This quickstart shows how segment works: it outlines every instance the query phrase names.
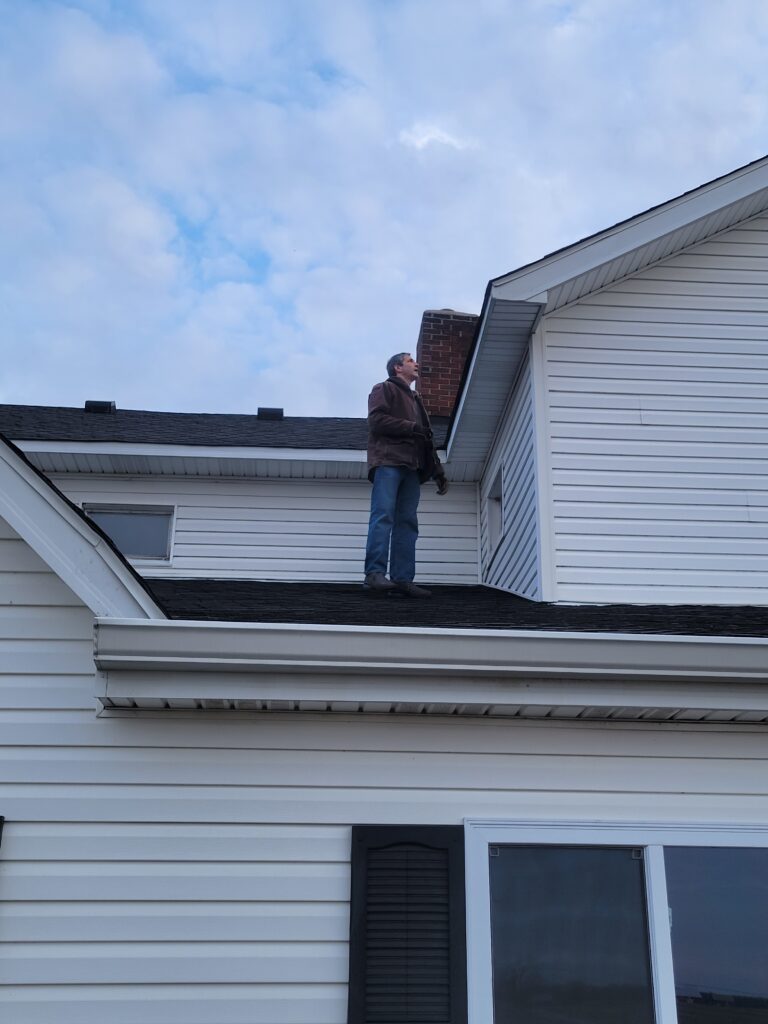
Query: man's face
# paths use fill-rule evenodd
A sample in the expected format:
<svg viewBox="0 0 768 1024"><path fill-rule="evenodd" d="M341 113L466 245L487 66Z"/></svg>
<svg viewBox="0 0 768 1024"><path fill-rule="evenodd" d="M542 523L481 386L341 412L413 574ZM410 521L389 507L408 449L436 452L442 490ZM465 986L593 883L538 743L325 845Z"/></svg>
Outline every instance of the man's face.
<svg viewBox="0 0 768 1024"><path fill-rule="evenodd" d="M418 365L409 353L401 365L395 367L395 371L397 376L408 384L410 384L418 378Z"/></svg>

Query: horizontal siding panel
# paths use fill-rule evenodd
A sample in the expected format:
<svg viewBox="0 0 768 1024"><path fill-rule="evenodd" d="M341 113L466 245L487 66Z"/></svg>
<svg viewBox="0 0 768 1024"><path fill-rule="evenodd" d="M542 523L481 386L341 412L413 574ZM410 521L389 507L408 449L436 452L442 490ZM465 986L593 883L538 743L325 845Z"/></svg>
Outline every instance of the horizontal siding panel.
<svg viewBox="0 0 768 1024"><path fill-rule="evenodd" d="M191 528L190 522L185 522L184 529L178 529L176 535L176 547L182 544L193 546L202 544L215 545L253 545L255 535L266 533L277 541L285 534L290 535L290 543L295 546L332 545L335 537L366 538L367 524L358 522L329 524L328 529L321 532L299 534L291 523L254 524L242 521L217 521L207 524L205 529ZM465 516L465 526L457 515L446 519L434 517L429 536L420 538L419 546L437 546L443 538L450 537L456 540L476 541L476 513L474 509L470 515Z"/></svg>
<svg viewBox="0 0 768 1024"><path fill-rule="evenodd" d="M727 353L723 351L722 340L707 347L700 342L690 342L690 348L681 347L677 344L660 344L657 349L640 345L635 338L632 345L625 337L623 346L617 346L617 339L612 339L610 357L613 370L625 365L640 366L644 371L648 368L651 351L654 367L702 367L734 369L768 368L768 356L763 343L743 344L738 347L729 345ZM576 370L587 364L595 363L594 372L604 365L606 360L605 345L590 346L579 346ZM552 342L548 347L552 366L563 364L572 365L574 361L574 352L572 346L554 343L556 336L549 335ZM563 335L564 341L569 336Z"/></svg>
<svg viewBox="0 0 768 1024"><path fill-rule="evenodd" d="M62 676L27 674L0 674L0 709L32 709L36 711L85 709L93 713L96 707L96 683L92 672L89 674Z"/></svg>
<svg viewBox="0 0 768 1024"><path fill-rule="evenodd" d="M116 804L137 794L141 786L146 786L147 801L176 792L179 802L208 797L217 789L223 799L239 800L238 786L264 794L275 791L321 790L320 803L333 790L359 788L395 790L493 790L510 788L504 772L511 770L515 772L515 786L524 789L614 789L617 783L627 791L663 790L682 764L674 758L636 758L613 755L611 780L604 779L599 760L579 755L415 754L404 759L400 754L355 754L274 750L264 754L217 751L210 757L180 754L163 758L137 752L112 750L107 757L30 757L28 751L13 752L0 766L0 775L9 795L15 795L14 782L29 793L30 802L60 790L63 800L76 791L85 801L113 791ZM740 759L698 762L696 776L686 781L689 791L722 791L763 792L767 784L754 760ZM768 753L759 762L768 769Z"/></svg>
<svg viewBox="0 0 768 1024"><path fill-rule="evenodd" d="M41 558L35 554L29 546L19 538L15 539L0 538L0 567L6 572L46 572L48 568Z"/></svg>
<svg viewBox="0 0 768 1024"><path fill-rule="evenodd" d="M582 305L597 317L604 313L631 313L635 311L653 312L658 316L671 312L678 316L690 314L701 316L713 313L709 318L710 322L719 322L719 317L729 317L733 314L752 317L768 314L768 298L760 294L744 295L744 290L750 288L759 293L760 285L745 285L741 295L719 295L715 286L705 295L664 294L655 289L650 293L651 299L644 295L621 292L619 286L582 300Z"/></svg>
<svg viewBox="0 0 768 1024"><path fill-rule="evenodd" d="M114 823L95 830L86 825L74 823L69 825L36 822L14 824L3 837L3 856L5 860L95 860L170 861L178 859L179 850L183 848L185 861L208 861L347 862L349 838L348 829L339 827L250 825L221 827L213 834L206 825L136 825Z"/></svg>
<svg viewBox="0 0 768 1024"><path fill-rule="evenodd" d="M297 942L346 942L349 932L349 913L347 902L296 903L283 901L237 902L194 901L189 903L165 901L81 902L72 900L64 902L15 902L5 904L0 922L0 942L146 942L149 937L158 942Z"/></svg>
<svg viewBox="0 0 768 1024"><path fill-rule="evenodd" d="M544 757L520 754L513 757L488 754L411 754L406 760L399 754L346 755L336 752L273 751L262 753L227 751L171 752L164 757L139 750L111 750L107 756L92 751L51 753L10 750L0 763L2 782L30 785L30 801L37 792L49 792L44 786L77 787L87 799L87 785L134 788L144 785L159 793L176 788L180 802L191 800L190 787L207 796L203 789L219 788L223 799L230 787L253 787L261 792L271 789L348 789L352 778L358 787L397 789L505 789L504 772L512 767L520 788L604 788L604 783L598 763L581 755L569 757L550 753ZM613 757L614 770L628 790L656 787L675 771L675 761L658 758L649 764L629 758ZM745 780L754 774L754 764L743 759L731 762L717 761L711 774L700 763L696 778L688 783L693 790L734 786L732 772L741 772ZM568 564L579 565L579 555L571 554ZM126 793L116 793L115 800L121 800Z"/></svg>
<svg viewBox="0 0 768 1024"><path fill-rule="evenodd" d="M762 524L768 521L768 508L754 504L713 505L705 500L699 505L672 502L668 503L660 500L653 504L630 503L625 505L618 501L610 503L589 501L586 497L573 503L567 502L557 503L556 511L566 517L594 519L599 522L603 519L625 519L632 522L659 520L664 522L731 523L747 523ZM657 530L651 529L649 535L662 535L664 525L659 522Z"/></svg>
<svg viewBox="0 0 768 1024"><path fill-rule="evenodd" d="M764 332L766 309L756 309L745 305L741 310L723 309L713 299L708 308L698 307L692 304L686 308L677 308L671 298L665 306L655 299L653 305L642 305L638 299L635 305L629 303L606 305L580 303L568 308L569 330L575 321L604 321L604 331L624 333L630 324L645 325L647 329L650 324L666 331L671 324L692 326L696 328L726 328L738 333L747 328L755 328ZM556 329L563 330L564 318L556 318ZM756 331L742 335L746 337L760 337ZM594 333L590 327L581 327L589 333ZM761 299L761 303L768 303L768 299Z"/></svg>
<svg viewBox="0 0 768 1024"><path fill-rule="evenodd" d="M81 607L82 603L68 587L50 572L12 572L0 571L0 606L15 605L39 605L49 607L76 606Z"/></svg>
<svg viewBox="0 0 768 1024"><path fill-rule="evenodd" d="M47 674L71 674L84 675L93 669L93 643L81 640L50 640L42 643L29 638L24 640L0 640L0 664L8 673Z"/></svg>
<svg viewBox="0 0 768 1024"><path fill-rule="evenodd" d="M612 460L607 458L603 473L587 468L591 488L612 487L619 491L641 487L656 491L667 491L675 487L679 489L689 488L698 492L708 491L718 494L736 491L741 494L744 502L744 492L762 493L768 490L768 480L759 476L740 473L737 465L732 473L703 472L698 466L676 474L672 470L652 472L650 468L631 471L626 463L636 461L642 465L642 460L625 460L625 470L611 472L610 464ZM553 481L566 487L584 479L584 470L558 468L553 470Z"/></svg>
<svg viewBox="0 0 768 1024"><path fill-rule="evenodd" d="M90 610L83 607L62 607L48 608L37 606L15 605L3 608L0 618L0 640L20 640L39 639L43 635L49 640L64 640L71 641L73 637L91 637L93 627L93 615Z"/></svg>
<svg viewBox="0 0 768 1024"><path fill-rule="evenodd" d="M649 534L644 518L609 518L603 508L601 518L560 517L559 523L562 546L567 549L573 534L588 538L595 535L605 538L608 543L614 542L613 534L629 543L638 542L652 544L676 544L683 538L694 544L709 544L714 538L720 550L727 550L724 545L761 542L767 537L764 525L741 520L719 521L693 521L685 517L687 509L681 507L678 520L667 516L658 525L663 537ZM635 511L631 507L625 510L629 514Z"/></svg>
<svg viewBox="0 0 768 1024"><path fill-rule="evenodd" d="M205 537L205 543L190 544L183 534L176 543L175 558L188 558L192 557L224 559L231 558L243 558L263 561L266 565L269 559L278 559L288 561L299 556L308 557L313 551L333 555L339 543L338 538L305 536L290 538L290 546L283 547L268 543L269 538L261 538L265 543L259 545L251 543L232 543L218 535L218 542L210 543L211 537ZM445 544L443 539L430 537L419 540L419 557L426 562L432 553L444 558ZM451 544L453 550L459 558L462 552L469 552L476 562L476 537L452 538ZM349 557L359 560L364 556L365 536L347 534Z"/></svg>
<svg viewBox="0 0 768 1024"><path fill-rule="evenodd" d="M90 711L0 711L0 743L9 746L109 747L138 746L149 751L155 748L202 749L213 746L217 749L270 750L350 750L350 733L355 737L355 749L363 751L396 751L406 755L412 750L475 753L574 753L612 756L617 753L686 755L692 757L762 757L765 751L765 733L738 732L727 727L723 732L702 734L682 726L672 732L648 733L647 727L630 724L606 730L602 723L593 728L581 722L576 725L549 722L544 725L524 721L497 723L492 720L397 718L390 716L298 716L294 714L245 714L238 716L201 712L193 714L166 712L115 713L96 719ZM702 688L695 700L706 701L706 688Z"/></svg>
<svg viewBox="0 0 768 1024"><path fill-rule="evenodd" d="M760 603L760 597L765 604L765 596L762 592L768 589L768 571L736 571L730 572L723 570L717 574L718 589L735 591L740 588L743 593L751 593L751 597L743 603L752 604ZM615 585L623 579L631 581L632 585L651 587L658 584L659 570L619 566L615 563L611 568L601 566L590 569L590 580L596 585L606 583ZM686 586L692 592L698 587L710 593L713 589L711 583L713 572L709 569L677 568L673 566L664 574L665 582L664 586L681 588ZM566 567L561 567L558 574L564 583L573 583L583 576L583 570ZM687 603L696 603L691 597ZM660 596L664 592L660 585Z"/></svg>
<svg viewBox="0 0 768 1024"><path fill-rule="evenodd" d="M14 983L20 985L83 984L98 976L101 984L251 984L268 982L272 984L340 984L346 982L348 972L346 943L317 943L167 943L145 942L141 943L71 943L64 946L52 943L10 944L0 948L0 984Z"/></svg>
<svg viewBox="0 0 768 1024"><path fill-rule="evenodd" d="M269 790L260 792L256 802L251 791L234 798L231 794L182 800L179 795L110 793L87 800L80 793L26 793L16 796L3 789L4 808L10 820L114 821L153 822L188 821L192 814L216 827L220 823L247 823L253 820L255 802L260 816L275 823L316 822L321 824L354 822L361 824L401 823L432 824L461 823L464 817L538 817L547 814L568 818L583 816L591 821L598 812L619 820L675 820L755 821L768 817L768 797L764 794L689 792L687 775L666 782L662 790L650 792L627 792L614 779L615 789L582 791L576 788L551 790L500 789L492 791L410 790L407 801L398 790L313 791ZM6 884L4 898L37 899L30 881L14 896ZM114 888L100 893L104 899L114 899ZM132 898L141 898L138 885ZM56 890L63 899L69 890Z"/></svg>
<svg viewBox="0 0 768 1024"><path fill-rule="evenodd" d="M236 985L153 985L150 991L139 985L99 985L95 987L63 984L47 986L43 991L22 985L5 988L3 996L14 1024L89 1024L93 1021L114 1024L256 1024L342 1024L346 1018L346 985L292 984Z"/></svg>
<svg viewBox="0 0 768 1024"><path fill-rule="evenodd" d="M719 345L724 341L735 343L737 347L764 340L764 328L759 324L714 323L705 320L696 323L676 322L669 319L663 320L663 331L653 321L635 320L625 317L620 320L571 316L558 314L547 320L548 336L550 328L564 339L571 335L584 336L587 344L596 339L614 338L620 346L622 339L630 348L641 338L651 352L669 341L673 350L698 341L702 342L701 351L707 351L707 344Z"/></svg>
<svg viewBox="0 0 768 1024"><path fill-rule="evenodd" d="M741 458L716 451L709 455L694 454L689 451L679 452L680 447L690 447L686 445L657 446L662 450L656 455L648 455L631 449L622 456L610 449L600 456L584 453L585 445L581 444L582 452L577 451L580 445L573 445L574 451L557 453L552 460L553 474L561 474L566 480L568 473L588 471L591 478L598 477L603 473L622 473L621 478L616 480L616 484L632 486L635 478L651 474L660 481L660 487L675 482L675 477L669 474L677 469L676 478L682 485L692 479L704 484L724 486L730 478L739 479L739 487L751 489L752 481L759 478L765 459L748 457L751 453L741 451ZM631 455L632 473L625 472ZM684 459L685 471L680 468Z"/></svg>
<svg viewBox="0 0 768 1024"><path fill-rule="evenodd" d="M134 862L86 862L81 863L13 862L4 865L0 885L0 895L3 900L98 901L114 901L119 894L120 900L203 901L252 901L329 902L346 901L349 896L349 869L347 864L272 864L228 862L188 863L182 861L145 864Z"/></svg>

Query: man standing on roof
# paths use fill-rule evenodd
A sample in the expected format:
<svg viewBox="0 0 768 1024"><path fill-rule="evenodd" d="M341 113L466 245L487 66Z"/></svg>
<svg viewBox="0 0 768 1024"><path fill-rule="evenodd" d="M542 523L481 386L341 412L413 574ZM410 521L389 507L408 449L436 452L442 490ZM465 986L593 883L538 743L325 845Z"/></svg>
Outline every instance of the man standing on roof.
<svg viewBox="0 0 768 1024"><path fill-rule="evenodd" d="M373 485L366 551L364 587L373 592L397 592L412 597L429 597L431 592L413 582L415 571L415 549L418 532L417 512L421 483L431 478L436 479L438 494L445 495L449 486L435 449L429 419L419 394L411 388L418 377L418 365L409 353L402 352L392 356L387 363L388 380L374 386L368 402L368 476ZM391 576L387 580L388 563Z"/></svg>

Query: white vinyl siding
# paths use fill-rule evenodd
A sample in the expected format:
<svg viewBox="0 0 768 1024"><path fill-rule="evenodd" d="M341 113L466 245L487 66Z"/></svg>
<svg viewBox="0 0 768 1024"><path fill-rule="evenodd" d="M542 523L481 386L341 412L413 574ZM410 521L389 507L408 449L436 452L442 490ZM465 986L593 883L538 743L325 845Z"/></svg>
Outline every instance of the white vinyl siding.
<svg viewBox="0 0 768 1024"><path fill-rule="evenodd" d="M556 600L768 604L768 228L768 218L758 218L545 318L554 526Z"/></svg>
<svg viewBox="0 0 768 1024"><path fill-rule="evenodd" d="M526 356L513 391L512 399L505 413L503 424L491 453L480 485L481 505L481 554L483 582L496 586L531 599L540 597L537 546L537 507L533 402L530 359ZM497 544L493 544L493 530L489 528L489 501L495 500L491 493L500 470L502 477L501 538Z"/></svg>
<svg viewBox="0 0 768 1024"><path fill-rule="evenodd" d="M768 820L768 755L764 728L632 723L566 723L381 715L239 714L147 712L95 714L91 615L12 531L0 524L0 810L7 817L0 857L0 1018L17 1024L344 1024L346 1009L350 826L354 823L460 823L465 817L748 822Z"/></svg>
<svg viewBox="0 0 768 1024"><path fill-rule="evenodd" d="M52 479L74 502L89 504L123 504L171 505L176 507L174 534L169 564L155 564L145 570L147 575L302 581L354 582L362 579L371 487L367 481L216 480L196 479L145 479L114 477L58 476ZM420 535L417 547L417 576L425 582L477 584L478 580L477 487L473 484L453 484L446 496L439 497L432 482L423 485L419 511ZM142 560L135 561L141 572Z"/></svg>

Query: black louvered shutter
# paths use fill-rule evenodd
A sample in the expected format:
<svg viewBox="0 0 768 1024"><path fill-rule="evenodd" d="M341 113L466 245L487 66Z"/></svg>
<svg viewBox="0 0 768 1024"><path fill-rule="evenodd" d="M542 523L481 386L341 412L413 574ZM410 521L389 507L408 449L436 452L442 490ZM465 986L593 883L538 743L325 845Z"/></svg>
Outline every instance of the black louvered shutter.
<svg viewBox="0 0 768 1024"><path fill-rule="evenodd" d="M352 837L352 862L349 1011L347 1024L461 1024L466 1021L466 951L464 886L464 839L462 826L354 826Z"/></svg>

